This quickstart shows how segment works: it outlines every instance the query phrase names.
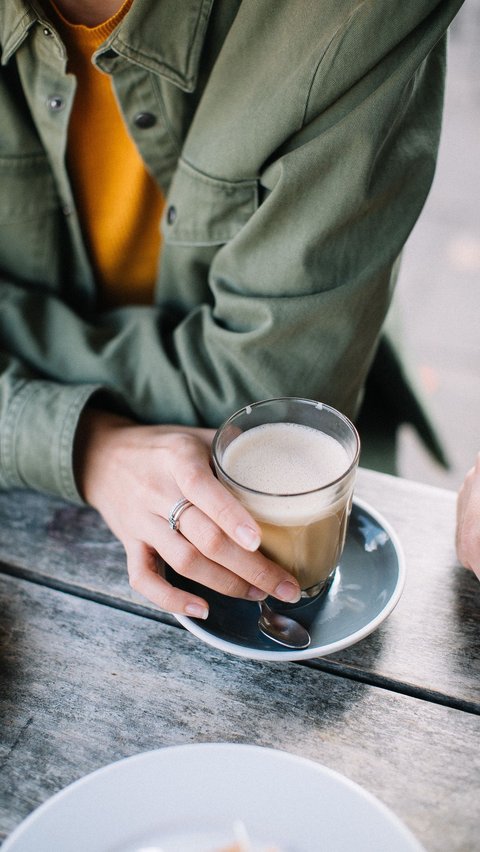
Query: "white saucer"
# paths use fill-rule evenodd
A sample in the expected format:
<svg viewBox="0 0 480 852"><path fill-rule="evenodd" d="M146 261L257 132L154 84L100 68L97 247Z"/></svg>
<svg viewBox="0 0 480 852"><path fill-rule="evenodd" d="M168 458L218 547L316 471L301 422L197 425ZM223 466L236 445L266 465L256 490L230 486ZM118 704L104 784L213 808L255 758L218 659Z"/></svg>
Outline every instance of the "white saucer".
<svg viewBox="0 0 480 852"><path fill-rule="evenodd" d="M86 776L55 795L30 815L3 844L2 852L151 852L213 852L233 841L235 822L242 821L256 850L267 844L276 844L281 852L387 852L422 852L422 847L392 812L372 795L345 777L320 764L281 751L254 746L219 743L177 746L144 753L109 765Z"/></svg>
<svg viewBox="0 0 480 852"><path fill-rule="evenodd" d="M236 655L258 660L285 661L308 659L327 655L348 647L370 634L386 619L398 602L405 582L405 566L402 548L395 533L383 516L363 501L355 498L350 519L345 548L331 588L325 596L319 600L289 608L289 613L309 630L312 640L311 645L305 650L294 650L283 647L262 635L257 626L259 611L257 604L221 595L175 574L175 585L199 593L208 601L210 610L208 619L204 621L178 615L177 620L196 636L208 644Z"/></svg>

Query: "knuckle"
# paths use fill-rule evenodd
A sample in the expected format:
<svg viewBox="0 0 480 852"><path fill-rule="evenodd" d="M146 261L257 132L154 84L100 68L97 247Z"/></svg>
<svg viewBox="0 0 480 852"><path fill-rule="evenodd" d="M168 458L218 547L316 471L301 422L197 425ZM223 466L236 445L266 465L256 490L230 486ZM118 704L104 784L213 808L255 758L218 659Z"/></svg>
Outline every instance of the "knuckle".
<svg viewBox="0 0 480 852"><path fill-rule="evenodd" d="M187 576L191 573L196 561L195 556L196 550L192 547L184 547L177 555L174 564L172 565L173 569L183 576Z"/></svg>
<svg viewBox="0 0 480 852"><path fill-rule="evenodd" d="M224 581L222 586L221 593L227 596L232 597L241 597L246 593L248 586L246 583L233 575L231 577L227 577Z"/></svg>
<svg viewBox="0 0 480 852"><path fill-rule="evenodd" d="M218 526L212 526L202 534L202 551L207 555L214 558L219 556L224 548L225 542L225 536Z"/></svg>
<svg viewBox="0 0 480 852"><path fill-rule="evenodd" d="M142 563L137 554L134 554L126 550L127 568L129 584L132 590L139 591L142 583Z"/></svg>
<svg viewBox="0 0 480 852"><path fill-rule="evenodd" d="M221 505L217 513L217 521L221 526L225 528L229 528L234 525L235 521L235 508L233 504L228 501Z"/></svg>
<svg viewBox="0 0 480 852"><path fill-rule="evenodd" d="M162 610L169 612L173 612L178 611L178 604L176 594L176 590L171 587L166 587L158 597L157 604Z"/></svg>
<svg viewBox="0 0 480 852"><path fill-rule="evenodd" d="M272 581L273 579L269 571L265 568L257 568L252 574L250 580L251 584L265 591L268 591L272 589L274 584Z"/></svg>
<svg viewBox="0 0 480 852"><path fill-rule="evenodd" d="M134 571L130 571L129 576L129 585L132 590L138 592L140 591L141 583L141 579L139 573Z"/></svg>
<svg viewBox="0 0 480 852"><path fill-rule="evenodd" d="M190 461L188 465L181 475L181 486L184 493L193 495L198 492L200 486L205 475L205 471L202 465L198 464L199 463Z"/></svg>
<svg viewBox="0 0 480 852"><path fill-rule="evenodd" d="M143 588L144 572L141 564L127 564L129 584L130 588L134 591L141 594Z"/></svg>
<svg viewBox="0 0 480 852"><path fill-rule="evenodd" d="M193 436L186 433L177 433L174 438L175 456L181 461L187 461L192 458L196 445L196 441Z"/></svg>

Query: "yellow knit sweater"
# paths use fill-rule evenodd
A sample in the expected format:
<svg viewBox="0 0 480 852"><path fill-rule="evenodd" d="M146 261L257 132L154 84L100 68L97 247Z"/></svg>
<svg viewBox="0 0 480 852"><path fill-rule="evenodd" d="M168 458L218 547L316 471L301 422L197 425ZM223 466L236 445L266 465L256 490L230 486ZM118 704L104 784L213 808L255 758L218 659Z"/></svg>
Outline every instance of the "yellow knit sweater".
<svg viewBox="0 0 480 852"><path fill-rule="evenodd" d="M77 77L77 86L68 132L67 163L82 226L99 290L99 303L106 307L124 304L146 304L151 303L161 243L159 224L164 201L161 191L147 171L127 129L117 104L109 76L102 73L91 63L91 56L118 24L131 6L132 0L125 0L119 11L112 17L98 26L90 27L70 23L56 10L57 25L67 48L68 70Z"/></svg>

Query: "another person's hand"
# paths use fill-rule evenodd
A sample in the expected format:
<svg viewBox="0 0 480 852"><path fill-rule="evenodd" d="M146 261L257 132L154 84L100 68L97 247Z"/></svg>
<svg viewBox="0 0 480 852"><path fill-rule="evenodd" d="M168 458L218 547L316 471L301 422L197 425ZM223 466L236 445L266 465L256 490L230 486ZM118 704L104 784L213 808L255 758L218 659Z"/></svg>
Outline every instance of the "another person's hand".
<svg viewBox="0 0 480 852"><path fill-rule="evenodd" d="M142 426L122 417L88 408L82 416L78 429L76 444L76 472L79 489L88 503L96 508L125 548L130 583L133 588L164 610L204 618L208 616L208 604L203 598L176 588L162 574L163 560L180 574L226 595L256 600L271 594L285 601L299 600L300 589L289 573L263 556L257 549L260 542L259 528L249 513L215 478L210 465L210 447L214 432L208 429L166 426ZM168 518L172 507L184 496L193 504L183 511L180 522L181 533L170 529Z"/></svg>
<svg viewBox="0 0 480 852"><path fill-rule="evenodd" d="M458 494L457 507L456 547L459 560L466 567L474 571L480 580L480 452L474 466L468 472Z"/></svg>

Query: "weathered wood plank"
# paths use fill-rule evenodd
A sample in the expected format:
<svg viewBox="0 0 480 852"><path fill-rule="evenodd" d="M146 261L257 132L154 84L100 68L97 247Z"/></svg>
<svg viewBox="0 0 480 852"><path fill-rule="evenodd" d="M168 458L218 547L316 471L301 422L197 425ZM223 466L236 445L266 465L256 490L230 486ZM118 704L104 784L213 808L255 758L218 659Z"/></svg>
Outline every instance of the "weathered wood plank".
<svg viewBox="0 0 480 852"><path fill-rule="evenodd" d="M478 709L480 700L480 648L478 624L480 609L480 585L474 576L457 564L454 549L455 495L451 492L368 471L360 470L357 493L385 516L397 532L405 552L407 568L407 583L400 603L386 622L372 635L356 645L328 658L328 666L339 672L351 672L376 682L381 679L459 703L469 703ZM170 615L161 613L129 589L122 547L113 537L95 512L36 494L19 491L0 493L0 561L17 571L64 588L94 596L103 596L121 606L137 607L139 612L148 611L167 623L174 623Z"/></svg>
<svg viewBox="0 0 480 852"><path fill-rule="evenodd" d="M480 584L474 575L458 564L454 548L456 493L370 471L362 470L359 474L357 493L383 514L398 534L405 555L407 578L403 595L397 607L381 628L362 642L332 656L330 660L352 669L390 678L406 685L419 686L426 691L438 692L474 703L480 712Z"/></svg>
<svg viewBox="0 0 480 852"><path fill-rule="evenodd" d="M0 836L4 836L36 806L71 781L115 759L165 745L215 741L250 743L278 748L316 760L345 774L380 798L410 827L429 852L463 852L473 850L478 840L477 804L480 772L479 717L292 664L257 663L227 655L198 642L185 631L11 577L1 577L0 584L2 695L0 704L2 741L2 770L0 774Z"/></svg>

